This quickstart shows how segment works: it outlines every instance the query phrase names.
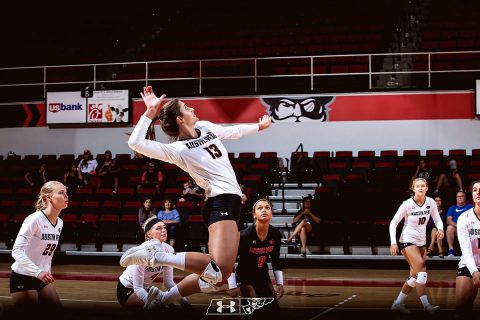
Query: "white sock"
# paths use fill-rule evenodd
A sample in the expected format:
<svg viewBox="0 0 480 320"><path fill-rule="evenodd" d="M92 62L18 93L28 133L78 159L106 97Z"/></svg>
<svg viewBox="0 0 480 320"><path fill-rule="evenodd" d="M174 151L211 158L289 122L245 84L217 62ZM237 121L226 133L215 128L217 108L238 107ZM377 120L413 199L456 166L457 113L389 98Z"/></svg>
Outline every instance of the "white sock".
<svg viewBox="0 0 480 320"><path fill-rule="evenodd" d="M183 298L179 292L178 287L176 284L175 286L168 291L164 293L163 297L162 298L162 303L172 303L177 301Z"/></svg>
<svg viewBox="0 0 480 320"><path fill-rule="evenodd" d="M428 299L428 296L426 295L424 295L420 297L420 299L422 303L423 307L425 307L431 304L429 303Z"/></svg>
<svg viewBox="0 0 480 320"><path fill-rule="evenodd" d="M408 295L402 292L400 292L395 302L397 304L403 304L403 303L407 297Z"/></svg>
<svg viewBox="0 0 480 320"><path fill-rule="evenodd" d="M184 271L185 267L186 253L184 252L176 253L156 252L154 257L155 259L155 263L153 263L157 266L158 265L171 266Z"/></svg>

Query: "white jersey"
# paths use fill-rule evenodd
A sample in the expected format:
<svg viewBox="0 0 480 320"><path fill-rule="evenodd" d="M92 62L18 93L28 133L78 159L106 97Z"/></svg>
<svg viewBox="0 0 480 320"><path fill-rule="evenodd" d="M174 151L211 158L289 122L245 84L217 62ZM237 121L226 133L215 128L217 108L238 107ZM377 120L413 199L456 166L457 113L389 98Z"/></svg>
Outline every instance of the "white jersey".
<svg viewBox="0 0 480 320"><path fill-rule="evenodd" d="M391 244L396 244L396 230L398 225L402 219L405 219L403 229L399 241L402 243L412 243L418 246L422 246L426 244L426 229L427 223L431 215L438 230L443 230L443 225L435 201L427 196L423 204L418 204L411 198L403 202L400 206L392 220L389 229Z"/></svg>
<svg viewBox="0 0 480 320"><path fill-rule="evenodd" d="M476 215L473 207L459 216L457 223L457 234L462 254L461 259L459 263L459 267L467 267L471 274L480 268L480 220Z"/></svg>
<svg viewBox="0 0 480 320"><path fill-rule="evenodd" d="M204 189L207 197L211 197L227 193L242 195L235 173L228 157L228 153L221 141L223 139L236 139L257 132L259 128L258 124L242 125L237 125L225 127L217 125L207 121L198 121L194 126L200 133L198 138L183 140L179 140L169 144L166 144L155 141L149 140L145 138L148 128L152 120L147 117L142 116L133 131L128 142L130 148L148 157L157 159L174 164L190 174L190 175L200 187Z"/></svg>
<svg viewBox="0 0 480 320"><path fill-rule="evenodd" d="M137 265L129 265L119 278L120 282L127 288L134 289L135 294L145 303L147 300L147 289L151 286L154 280L163 272L163 281L166 288L170 289L175 286L173 279L173 267L167 266L161 266L153 267ZM169 244L158 242L160 246L160 251L163 252L174 253L174 249Z"/></svg>
<svg viewBox="0 0 480 320"><path fill-rule="evenodd" d="M37 277L43 271L51 273L51 265L54 252L58 244L63 224L63 222L59 217L55 225L51 223L42 211L37 211L26 217L21 227L14 244L12 251L12 255L15 261L10 268L15 272L24 275Z"/></svg>

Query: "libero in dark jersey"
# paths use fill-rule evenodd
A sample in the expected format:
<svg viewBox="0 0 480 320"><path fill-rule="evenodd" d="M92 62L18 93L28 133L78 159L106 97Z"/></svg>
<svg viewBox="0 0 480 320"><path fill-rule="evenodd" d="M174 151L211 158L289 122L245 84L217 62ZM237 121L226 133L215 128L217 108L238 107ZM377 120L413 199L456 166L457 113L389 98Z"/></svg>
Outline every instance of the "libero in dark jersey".
<svg viewBox="0 0 480 320"><path fill-rule="evenodd" d="M281 269L279 257L280 257L281 234L276 228L270 225L273 210L270 201L266 199L260 199L255 204L253 208L253 215L255 223L241 231L236 274L233 273L229 279L230 296L239 296L252 298L257 297L273 297L275 300L271 307L278 308L278 299L282 297L284 292L283 285L283 274ZM268 262L271 262L276 282L276 291L269 276Z"/></svg>

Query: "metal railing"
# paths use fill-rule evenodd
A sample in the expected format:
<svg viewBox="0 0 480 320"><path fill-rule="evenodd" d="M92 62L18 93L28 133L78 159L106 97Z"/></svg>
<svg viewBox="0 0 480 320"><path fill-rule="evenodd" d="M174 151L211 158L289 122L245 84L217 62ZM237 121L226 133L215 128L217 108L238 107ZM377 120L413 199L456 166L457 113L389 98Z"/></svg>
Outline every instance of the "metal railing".
<svg viewBox="0 0 480 320"><path fill-rule="evenodd" d="M231 83L238 86L240 94L262 94L285 93L285 88L291 87L292 79L301 80L296 88L297 92L333 92L328 85L333 78L343 81L355 78L357 86L344 89L349 91L385 89L408 88L434 89L439 85L431 83L438 74L460 74L469 78L465 83L468 87L452 89L473 89L473 78L480 76L480 51L451 51L440 52L384 53L273 57L224 59L150 61L134 62L20 67L0 68L0 93L4 100L7 96L10 103L14 97L18 97L19 101L34 101L24 99L26 87L34 91L38 100L44 100L47 91L82 90L87 85L91 85L95 90L131 87L137 89L141 86L157 83L182 83L183 91L189 95L216 95L221 94L205 87L212 81L215 86L226 87ZM402 83L383 79L401 79L404 74L411 78ZM270 82L276 84L264 86ZM387 59L393 62L386 63Z"/></svg>

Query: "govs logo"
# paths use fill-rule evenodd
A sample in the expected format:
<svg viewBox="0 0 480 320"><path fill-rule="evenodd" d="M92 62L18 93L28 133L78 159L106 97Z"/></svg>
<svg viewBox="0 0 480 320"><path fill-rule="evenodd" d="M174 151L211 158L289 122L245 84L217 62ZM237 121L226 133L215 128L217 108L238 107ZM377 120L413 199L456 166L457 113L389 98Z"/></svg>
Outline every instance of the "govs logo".
<svg viewBox="0 0 480 320"><path fill-rule="evenodd" d="M267 111L272 117L273 122L291 122L324 121L328 121L330 108L329 107L333 102L335 98L334 96L324 96L318 97L314 96L314 97L287 98L283 97L273 98L261 98L262 102L267 106Z"/></svg>

